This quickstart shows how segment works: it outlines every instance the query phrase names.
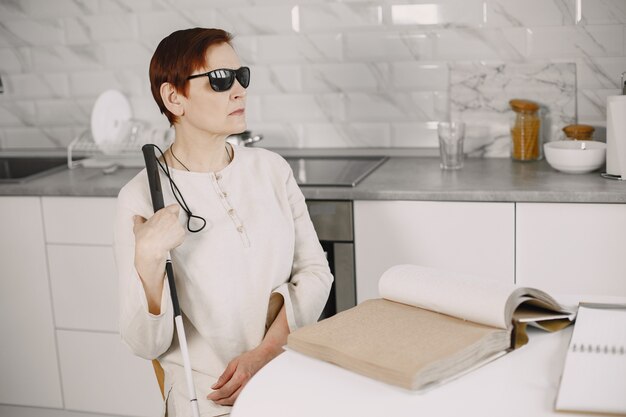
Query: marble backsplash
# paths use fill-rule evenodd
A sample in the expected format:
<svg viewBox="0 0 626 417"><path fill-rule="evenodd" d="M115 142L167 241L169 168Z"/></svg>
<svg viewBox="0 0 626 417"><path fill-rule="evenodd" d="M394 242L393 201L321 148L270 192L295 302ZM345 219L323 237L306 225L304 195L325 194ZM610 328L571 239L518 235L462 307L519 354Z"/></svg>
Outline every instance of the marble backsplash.
<svg viewBox="0 0 626 417"><path fill-rule="evenodd" d="M542 137L546 140L554 140L560 138L562 128L576 121L576 64L543 62L527 63L499 63L471 62L450 64L450 119L464 121L467 127L466 140L466 151L471 154L481 156L508 156L510 152L510 125L514 115L508 101L513 98L530 100L539 104L542 123Z"/></svg>
<svg viewBox="0 0 626 417"><path fill-rule="evenodd" d="M252 82L248 92L247 115L250 129L263 134L266 147L351 147L436 148L436 122L452 117L465 119L471 126L467 147L476 155L495 156L506 154L507 102L513 96L541 101L551 126L546 137L554 138L559 126L574 121L591 124L601 129L606 119L606 96L619 93L619 76L626 68L626 0L617 0L283 0L13 0L0 2L0 73L6 93L0 95L0 148L62 148L89 125L91 110L98 94L107 89L119 89L129 97L136 117L157 126L167 126L150 95L147 74L148 62L159 40L174 30L195 26L222 27L236 34L235 46L243 62L252 68Z"/></svg>

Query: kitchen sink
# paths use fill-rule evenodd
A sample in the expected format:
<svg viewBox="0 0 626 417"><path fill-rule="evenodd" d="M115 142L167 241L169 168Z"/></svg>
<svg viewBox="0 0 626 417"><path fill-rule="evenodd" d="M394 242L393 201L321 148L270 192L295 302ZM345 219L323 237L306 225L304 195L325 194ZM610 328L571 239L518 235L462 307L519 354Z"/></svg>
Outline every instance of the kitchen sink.
<svg viewBox="0 0 626 417"><path fill-rule="evenodd" d="M19 183L24 182L46 175L50 173L67 167L67 157L61 157L12 156L4 156L0 158L0 183Z"/></svg>
<svg viewBox="0 0 626 417"><path fill-rule="evenodd" d="M306 156L304 157L284 157L290 165L297 183L301 186L321 186L344 187L354 187L389 158L381 156Z"/></svg>

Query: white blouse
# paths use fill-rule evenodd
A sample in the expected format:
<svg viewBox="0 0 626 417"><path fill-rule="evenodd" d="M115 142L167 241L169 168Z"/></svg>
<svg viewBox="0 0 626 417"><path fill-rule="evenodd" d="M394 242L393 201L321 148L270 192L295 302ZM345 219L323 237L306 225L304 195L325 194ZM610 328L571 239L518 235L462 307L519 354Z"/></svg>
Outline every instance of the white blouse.
<svg viewBox="0 0 626 417"><path fill-rule="evenodd" d="M190 233L186 228L187 216L181 208L180 221L186 231L185 241L171 252L177 292L184 323L201 415L213 416L228 413L230 408L218 405L206 399L216 381L233 358L258 346L264 337L268 315L269 300L273 293L282 294L290 331L316 321L325 305L333 278L309 216L304 197L287 162L277 154L261 148L234 147L234 157L231 163L221 171L213 173L195 173L170 168L171 175L191 211L206 220L206 227L199 233ZM174 329L172 304L166 279L159 315L149 314L145 293L134 264L133 215L149 218L153 212L146 173L144 169L121 189L118 198L115 238L115 250L119 279L120 303L120 331L122 339L136 355L148 359L158 358L165 371L168 408L178 416L190 415L181 353ZM165 205L176 203L166 176L160 172ZM192 220L192 229L200 223Z"/></svg>

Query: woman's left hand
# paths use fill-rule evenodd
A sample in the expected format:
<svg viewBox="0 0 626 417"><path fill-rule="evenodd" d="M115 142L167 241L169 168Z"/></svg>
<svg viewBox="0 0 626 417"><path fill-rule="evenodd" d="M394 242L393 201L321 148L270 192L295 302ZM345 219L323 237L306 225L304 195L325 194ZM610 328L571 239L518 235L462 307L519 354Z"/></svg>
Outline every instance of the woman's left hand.
<svg viewBox="0 0 626 417"><path fill-rule="evenodd" d="M211 400L220 405L233 405L239 394L243 388L254 374L255 374L265 365L283 351L281 348L269 347L261 345L250 351L244 353L230 361L225 370L216 383L210 388L214 390L211 394L207 395L207 399Z"/></svg>

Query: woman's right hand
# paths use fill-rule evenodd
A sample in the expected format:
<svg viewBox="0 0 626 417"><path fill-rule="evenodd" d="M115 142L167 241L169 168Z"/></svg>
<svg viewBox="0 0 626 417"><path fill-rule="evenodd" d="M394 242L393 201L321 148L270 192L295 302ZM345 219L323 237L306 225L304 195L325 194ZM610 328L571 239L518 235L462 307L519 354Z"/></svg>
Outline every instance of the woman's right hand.
<svg viewBox="0 0 626 417"><path fill-rule="evenodd" d="M160 304L167 253L181 244L184 240L185 232L178 219L180 208L176 203L159 210L147 220L137 215L133 217L134 225L133 230L135 237L135 266L142 281L147 298L150 312L157 315L160 310Z"/></svg>
<svg viewBox="0 0 626 417"><path fill-rule="evenodd" d="M174 249L182 243L185 235L184 229L179 222L179 215L180 207L176 203L159 210L147 220L139 215L134 216L134 228L136 253L152 259L157 259L164 258L170 250Z"/></svg>

